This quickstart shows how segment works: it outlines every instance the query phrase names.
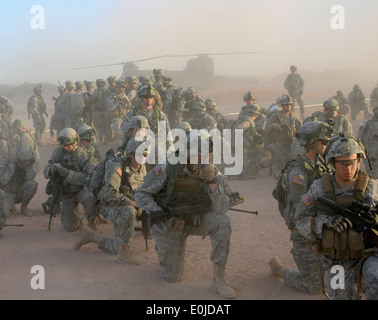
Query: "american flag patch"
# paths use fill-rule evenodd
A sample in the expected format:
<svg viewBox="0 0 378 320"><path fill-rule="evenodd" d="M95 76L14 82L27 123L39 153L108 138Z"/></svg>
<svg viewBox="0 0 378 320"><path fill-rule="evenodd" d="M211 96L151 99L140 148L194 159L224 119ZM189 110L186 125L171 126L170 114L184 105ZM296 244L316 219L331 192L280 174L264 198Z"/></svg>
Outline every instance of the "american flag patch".
<svg viewBox="0 0 378 320"><path fill-rule="evenodd" d="M302 200L306 206L308 206L312 204L313 203L314 203L312 199L307 195L309 194L305 194L304 196L303 194Z"/></svg>
<svg viewBox="0 0 378 320"><path fill-rule="evenodd" d="M157 176L161 175L162 171L161 167L159 166L158 166L154 168L155 175Z"/></svg>
<svg viewBox="0 0 378 320"><path fill-rule="evenodd" d="M294 176L292 182L301 186L305 185L304 184L304 180L296 176Z"/></svg>
<svg viewBox="0 0 378 320"><path fill-rule="evenodd" d="M122 176L122 170L123 169L119 168L115 171L121 176Z"/></svg>
<svg viewBox="0 0 378 320"><path fill-rule="evenodd" d="M245 128L249 127L247 126L248 122L243 122L242 124L244 128Z"/></svg>

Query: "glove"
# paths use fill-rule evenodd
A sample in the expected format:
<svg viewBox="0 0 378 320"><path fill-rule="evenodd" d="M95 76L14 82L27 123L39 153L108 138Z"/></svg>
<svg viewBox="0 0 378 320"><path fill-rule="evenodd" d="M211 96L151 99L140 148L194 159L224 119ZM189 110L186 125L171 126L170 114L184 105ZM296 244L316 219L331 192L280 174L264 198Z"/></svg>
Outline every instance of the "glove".
<svg viewBox="0 0 378 320"><path fill-rule="evenodd" d="M192 216L191 214L191 218L192 220L193 226L198 226L202 223L201 222L200 214L193 214Z"/></svg>
<svg viewBox="0 0 378 320"><path fill-rule="evenodd" d="M165 222L164 223L170 230L177 231L181 231L184 229L185 221L174 217L172 217Z"/></svg>
<svg viewBox="0 0 378 320"><path fill-rule="evenodd" d="M200 167L200 169L202 172L206 180L210 180L214 179L215 175L213 166L210 164L202 164Z"/></svg>
<svg viewBox="0 0 378 320"><path fill-rule="evenodd" d="M64 178L68 175L69 171L69 169L63 167L59 164L54 164L54 166L59 175Z"/></svg>
<svg viewBox="0 0 378 320"><path fill-rule="evenodd" d="M326 226L333 229L337 232L340 233L349 228L352 228L353 226L350 220L340 215L335 215L337 216L329 217Z"/></svg>

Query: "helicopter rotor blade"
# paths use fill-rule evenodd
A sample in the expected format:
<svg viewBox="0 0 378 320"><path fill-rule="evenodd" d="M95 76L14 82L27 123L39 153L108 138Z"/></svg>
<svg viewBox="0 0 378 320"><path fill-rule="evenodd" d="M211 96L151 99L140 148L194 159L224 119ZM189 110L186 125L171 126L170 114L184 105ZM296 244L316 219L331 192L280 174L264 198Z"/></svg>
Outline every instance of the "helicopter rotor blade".
<svg viewBox="0 0 378 320"><path fill-rule="evenodd" d="M200 54L182 55L171 55L171 57L184 57L197 56L206 55L204 56L215 55L226 55L243 54L250 54L263 53L261 52L234 52L230 53L206 53Z"/></svg>

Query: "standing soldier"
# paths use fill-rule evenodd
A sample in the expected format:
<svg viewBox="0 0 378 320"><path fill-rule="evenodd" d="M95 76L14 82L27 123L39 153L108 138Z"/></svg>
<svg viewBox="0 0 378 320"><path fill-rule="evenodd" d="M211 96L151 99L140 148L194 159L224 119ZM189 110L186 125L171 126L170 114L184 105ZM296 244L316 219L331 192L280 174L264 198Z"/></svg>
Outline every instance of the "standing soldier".
<svg viewBox="0 0 378 320"><path fill-rule="evenodd" d="M95 234L90 228L85 228L74 245L74 250L78 250L84 245L88 243L96 243L99 249L118 256L119 261L134 265L140 264L139 260L131 252L130 248L134 232L134 222L137 215L140 210L135 201L134 194L138 188L142 185L146 170L143 162L146 159L147 153L138 154L138 149L143 143L132 138L126 147L125 154L121 154L107 161L105 165L104 184L99 193L99 209L101 213L105 218L113 223L115 238L107 235L103 236Z"/></svg>
<svg viewBox="0 0 378 320"><path fill-rule="evenodd" d="M49 116L46 112L46 104L42 96L42 87L40 83L33 88L34 95L30 97L27 104L28 117L30 120L30 115L32 116L34 129L35 129L35 136L36 142L40 144L42 135L44 132L46 127L46 123L43 115Z"/></svg>
<svg viewBox="0 0 378 320"><path fill-rule="evenodd" d="M62 97L62 103L64 108L65 116L65 128L71 128L75 130L82 125L82 118L84 106L84 98L80 92L85 84L82 82L77 82L80 91L75 91L76 86L73 81L67 80L65 83L67 89L67 93Z"/></svg>
<svg viewBox="0 0 378 320"><path fill-rule="evenodd" d="M93 112L91 104L89 103L90 97L93 94L94 90L94 82L90 81L84 81L86 89L87 90L83 93L84 101L84 106L83 117L84 123L92 127L93 127L94 123L93 122Z"/></svg>
<svg viewBox="0 0 378 320"><path fill-rule="evenodd" d="M313 182L326 172L331 172L331 168L326 166L322 156L333 131L332 127L325 122L307 122L301 127L296 136L300 146L305 148L304 155L295 158L287 163L281 175L282 183L282 188L285 194L283 203L279 203L280 213L291 233L290 239L293 245L292 253L298 269L286 268L281 264L278 258L273 258L268 262L274 275L284 279L285 283L303 292L310 294L317 294L321 292L323 288L323 279L324 271L319 259L306 245L306 240L297 229L295 225L294 212L296 205L300 202L302 197L307 191Z"/></svg>
<svg viewBox="0 0 378 320"><path fill-rule="evenodd" d="M158 91L159 95L163 98L164 94L164 92L166 88L163 82L164 73L163 69L153 69L154 81L152 84L153 88Z"/></svg>
<svg viewBox="0 0 378 320"><path fill-rule="evenodd" d="M267 119L266 130L266 134L268 135L268 139L274 144L272 151L274 154L275 163L280 170L283 168L284 162L292 157L291 148L295 134L301 126L301 121L297 117L294 111L292 111L293 103L293 99L287 95L283 95L280 100L281 102L282 110L277 111Z"/></svg>
<svg viewBox="0 0 378 320"><path fill-rule="evenodd" d="M358 228L358 224L343 216L336 210L323 204L330 201L335 203L342 208L348 208L355 212L356 217L360 216L359 210L367 210L370 205L373 210L365 211L366 219L377 222L378 215L375 209L378 202L378 181L360 170L360 160L367 158L361 142L356 137L340 133L329 141L325 154L325 160L327 164L331 164L334 170L333 174L323 174L321 179L315 181L295 208L295 217L297 230L306 238L309 245L320 258L323 265L327 269L328 291L331 300L344 300L361 299L362 294L361 289L364 280L366 300L378 300L378 267L377 234L371 229ZM342 271L342 279L334 280L335 275L331 267L335 266ZM338 280L342 280L343 285L341 287ZM322 195L323 200L319 202ZM349 206L353 203L353 207Z"/></svg>
<svg viewBox="0 0 378 320"><path fill-rule="evenodd" d="M290 66L291 75L290 73L285 80L284 85L284 87L288 92L290 96L293 100L293 107L295 106L295 102L297 101L300 107L300 111L302 120L304 120L304 103L302 99L303 92L304 86L304 81L302 77L297 73L297 66L292 65L294 66Z"/></svg>
<svg viewBox="0 0 378 320"><path fill-rule="evenodd" d="M111 129L109 125L110 121L110 117L107 108L107 100L109 96L109 91L105 87L107 82L103 79L97 79L96 82L97 90L89 97L87 101L91 106L94 113L94 126L97 134L97 138L99 145L104 144L111 140L112 132L111 134Z"/></svg>
<svg viewBox="0 0 378 320"><path fill-rule="evenodd" d="M370 95L370 104L371 108L376 108L374 107L378 106L378 83L377 85L372 91Z"/></svg>
<svg viewBox="0 0 378 320"><path fill-rule="evenodd" d="M351 114L351 116L352 120L356 120L356 118L359 112L363 111L364 113L364 117L365 119L369 119L372 115L369 113L368 106L365 101L365 96L362 91L359 85L355 84L353 87L353 90L349 93L348 98L350 102Z"/></svg>
<svg viewBox="0 0 378 320"><path fill-rule="evenodd" d="M180 210L180 216L169 216L161 222L155 223L152 227L153 236L155 240L162 277L169 282L178 282L182 280L184 272L184 265L186 246L186 240L190 235L205 236L210 237L212 247L211 258L214 272L211 288L224 298L235 298L235 291L225 282L225 271L229 253L231 230L231 220L226 214L229 208L229 196L231 191L226 179L212 163L212 155L213 149L211 137L207 134L196 130L190 132L181 147L182 154L188 155L183 164L179 162L174 165L169 162L165 165L158 165L146 175L143 185L136 191L135 198L137 206L150 213L157 212L170 212L170 207L179 209L182 205L186 210ZM193 150L195 145L198 150ZM192 155L190 151L195 151Z"/></svg>
<svg viewBox="0 0 378 320"><path fill-rule="evenodd" d="M7 121L7 122L9 126L12 122L13 110L13 103L5 96L1 94L0 95L0 114L5 121Z"/></svg>
<svg viewBox="0 0 378 320"><path fill-rule="evenodd" d="M157 105L160 110L164 109L163 108L163 105L162 98L158 90L157 90L152 86L153 80L151 77L145 76L141 76L140 75L139 80L141 84L138 89L138 90L143 86L151 86L155 91L155 95L154 104Z"/></svg>
<svg viewBox="0 0 378 320"><path fill-rule="evenodd" d="M114 94L116 91L116 85L117 77L114 75L112 75L107 78L108 86L108 90L110 95Z"/></svg>
<svg viewBox="0 0 378 320"><path fill-rule="evenodd" d="M164 92L163 99L163 112L167 115L169 122L171 128L175 128L177 124L180 120L180 114L177 110L178 103L181 98L179 93L182 92L182 88L178 89L172 85L172 81L173 81L172 77L164 76L162 79L164 87L166 88Z"/></svg>
<svg viewBox="0 0 378 320"><path fill-rule="evenodd" d="M364 125L360 127L358 136L361 141L366 149L368 159L364 160L365 168L367 173L368 173L375 178L378 179L378 105L373 110L374 114L372 119L368 120Z"/></svg>
<svg viewBox="0 0 378 320"><path fill-rule="evenodd" d="M45 167L43 173L46 179L50 179L46 187L46 193L50 195L57 191L55 188L61 188L60 197L62 201L61 216L61 222L65 230L71 232L80 230L85 226L80 216L80 203L84 208L85 216L88 222L88 226L94 229L96 228L95 223L96 214L98 210L95 205L95 199L93 195L84 184L86 175L91 171L94 164L93 158L88 158L88 152L78 146L78 133L73 128L64 128L58 135L59 147L55 149L52 156Z"/></svg>
<svg viewBox="0 0 378 320"><path fill-rule="evenodd" d="M58 86L57 88L59 92L59 94L58 98L53 97L53 100L55 100L54 105L54 112L50 120L50 133L51 137L55 137L54 130L58 131L57 132L57 134L63 129L65 128L65 115L64 106L62 103L64 94L68 92L65 86Z"/></svg>
<svg viewBox="0 0 378 320"><path fill-rule="evenodd" d="M140 104L140 100L138 96L137 82L137 78L134 76L128 76L126 79L127 87L125 91L125 93L131 102L133 107L135 107Z"/></svg>
<svg viewBox="0 0 378 320"><path fill-rule="evenodd" d="M113 134L114 134L116 148L120 147L123 142L123 136L121 128L122 121L126 116L128 112L132 109L131 103L125 93L126 85L126 81L122 79L118 79L116 82L116 90L114 94L109 97L108 106L108 110L110 115Z"/></svg>

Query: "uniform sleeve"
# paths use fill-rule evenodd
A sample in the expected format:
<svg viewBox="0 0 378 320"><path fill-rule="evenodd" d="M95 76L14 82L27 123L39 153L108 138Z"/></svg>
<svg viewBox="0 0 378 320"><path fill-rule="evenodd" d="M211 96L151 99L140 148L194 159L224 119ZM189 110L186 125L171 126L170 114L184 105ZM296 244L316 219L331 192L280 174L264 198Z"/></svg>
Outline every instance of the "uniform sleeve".
<svg viewBox="0 0 378 320"><path fill-rule="evenodd" d="M228 184L228 182L226 176L224 176L218 171L216 174L215 178L218 184L217 189L214 193L209 192L210 199L212 200L213 208L214 211L218 214L226 214L229 209L229 197L231 190Z"/></svg>

